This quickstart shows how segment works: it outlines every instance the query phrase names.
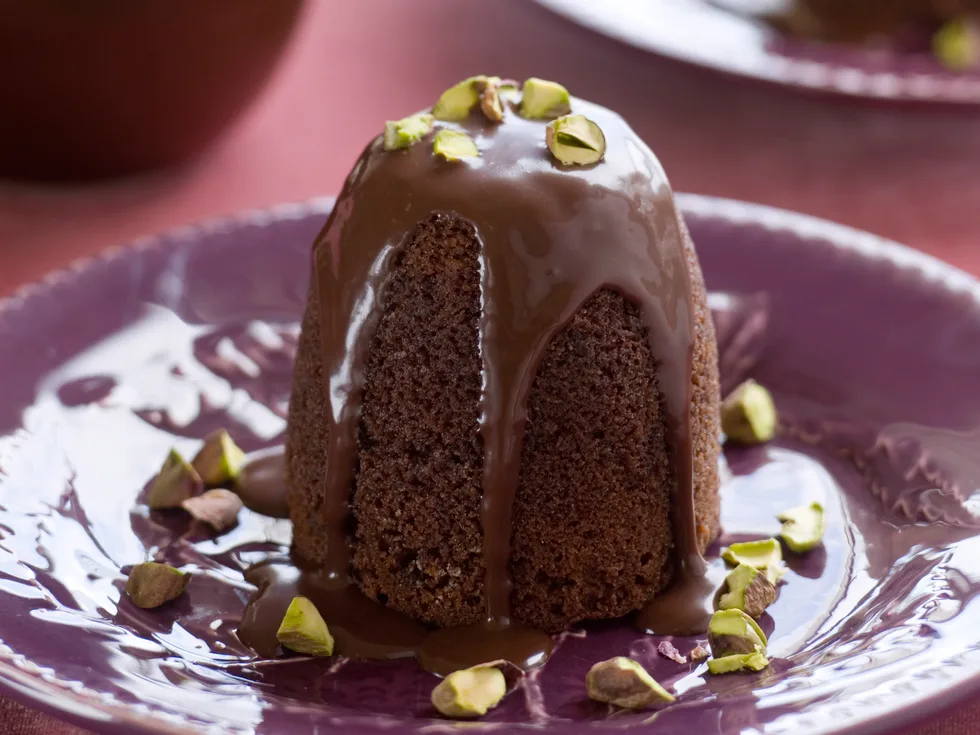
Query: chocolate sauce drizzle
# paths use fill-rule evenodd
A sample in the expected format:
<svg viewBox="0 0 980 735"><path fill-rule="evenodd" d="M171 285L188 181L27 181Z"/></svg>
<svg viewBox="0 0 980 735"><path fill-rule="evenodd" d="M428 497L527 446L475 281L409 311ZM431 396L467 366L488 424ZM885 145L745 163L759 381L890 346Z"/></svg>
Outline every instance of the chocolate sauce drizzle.
<svg viewBox="0 0 980 735"><path fill-rule="evenodd" d="M479 424L484 447L482 511L486 623L468 628L439 630L429 634L417 652L423 666L437 671L504 657L527 667L544 661L551 649L548 635L521 627L511 616L509 563L513 505L520 483L520 463L530 389L547 346L591 296L603 288L613 288L639 305L658 366L658 377L669 421L674 493L674 534L679 586L703 577L705 566L697 541L693 487L690 415L694 314L684 233L664 172L653 154L616 113L576 99L572 111L586 115L603 129L608 145L604 161L590 167L562 167L545 148L545 121L527 121L510 110L502 124L494 125L475 114L462 123L438 123L470 134L480 149L480 158L449 163L434 156L428 139L406 150L384 151L379 139L370 144L355 166L314 250L316 281L321 308L321 340L329 429L323 512L328 534L327 562L319 573L322 585L348 587L351 572L350 501L356 479L357 437L367 358L383 309L385 284L396 257L420 222L436 212L470 222L480 242L481 296L478 342L483 369ZM321 598L327 620L331 623L330 599Z"/></svg>

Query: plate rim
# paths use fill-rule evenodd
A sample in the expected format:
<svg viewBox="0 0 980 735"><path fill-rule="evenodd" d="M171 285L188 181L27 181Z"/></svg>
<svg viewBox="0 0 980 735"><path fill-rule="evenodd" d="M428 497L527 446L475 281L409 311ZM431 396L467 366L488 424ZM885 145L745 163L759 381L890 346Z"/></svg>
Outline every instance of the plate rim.
<svg viewBox="0 0 980 735"><path fill-rule="evenodd" d="M718 220L740 227L757 227L770 232L785 232L812 245L819 242L838 252L846 252L862 259L886 263L905 273L917 276L925 285L950 294L969 297L980 305L980 281L959 268L896 241L817 217L759 204L697 194L677 193L674 198L683 215L707 221ZM82 728L99 727L99 732L138 733L149 735L176 735L189 732L208 732L211 728L179 714L163 711L146 705L123 703L108 693L98 692L73 681L60 679L50 670L35 665L0 639L0 693L34 710ZM0 299L0 317L28 308L32 302L93 268L142 251L161 249L241 228L265 228L288 220L300 220L330 214L335 197L319 197L298 203L285 203L207 219L108 248L96 254L78 259ZM873 720L820 730L818 735L877 735L955 708L980 690L980 668L941 691L910 700L900 708L870 715Z"/></svg>
<svg viewBox="0 0 980 735"><path fill-rule="evenodd" d="M812 60L785 59L766 74L759 69L749 70L734 68L720 58L700 59L691 54L672 50L632 32L622 24L594 12L588 0L533 0L536 4L567 21L617 42L673 62L723 75L730 78L794 91L799 93L864 103L915 106L965 110L980 107L980 79L951 73L872 71L845 64L833 64ZM607 11L610 3L631 3L637 0L608 0L601 6ZM761 22L745 19L746 24L757 24ZM714 8L719 13L726 13L724 9ZM647 2L663 2L667 0L647 0Z"/></svg>

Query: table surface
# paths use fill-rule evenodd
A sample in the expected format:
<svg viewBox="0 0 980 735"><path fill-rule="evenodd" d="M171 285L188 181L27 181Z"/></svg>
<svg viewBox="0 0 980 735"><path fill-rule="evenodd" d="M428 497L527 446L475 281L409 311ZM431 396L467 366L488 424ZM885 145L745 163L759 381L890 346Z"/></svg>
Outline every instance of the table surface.
<svg viewBox="0 0 980 735"><path fill-rule="evenodd" d="M312 0L310 10L266 93L206 156L181 169L93 185L57 187L0 183L0 295L111 245L211 216L336 193L365 143L382 129L383 121L422 109L459 78L482 72L520 79L531 75L560 80L575 93L618 109L662 159L675 189L760 202L825 217L889 237L933 254L975 274L980 272L980 179L980 111L940 112L839 102L730 79L654 58L558 19L526 0L361 0L346 3ZM18 735L79 732L0 698L0 732ZM909 723L913 735L963 735L980 731L980 704L926 723Z"/></svg>

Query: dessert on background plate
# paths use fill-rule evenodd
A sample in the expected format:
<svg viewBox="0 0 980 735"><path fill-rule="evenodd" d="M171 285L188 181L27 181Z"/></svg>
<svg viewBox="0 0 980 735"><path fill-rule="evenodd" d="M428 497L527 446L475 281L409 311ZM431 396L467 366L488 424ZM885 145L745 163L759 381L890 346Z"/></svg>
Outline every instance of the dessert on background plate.
<svg viewBox="0 0 980 735"><path fill-rule="evenodd" d="M776 3L753 0L714 0L721 6L743 5L755 10L781 30L803 37L835 42L862 43L882 48L891 48L897 52L932 52L939 61L952 70L968 70L980 67L980 3L975 0L848 0L785 0Z"/></svg>
<svg viewBox="0 0 980 735"><path fill-rule="evenodd" d="M980 32L976 20L976 2L931 3L927 0L871 0L867 2L844 0L607 0L601 4L567 0L535 0L540 4L579 24L650 53L730 76L775 84L785 89L842 99L921 106L975 106L980 104Z"/></svg>
<svg viewBox="0 0 980 735"><path fill-rule="evenodd" d="M924 256L829 223L751 205L672 194L652 153L613 112L574 98L558 83L533 78L520 84L481 75L454 85L427 111L389 122L355 167L336 207L288 207L165 236L78 266L0 305L7 387L0 401L0 689L89 728L110 724L134 732L432 732L471 718L478 729L525 726L556 734L627 726L659 735L692 731L709 721L719 735L736 735L749 726L818 733L881 729L980 689L977 563L980 401L975 388L980 285Z"/></svg>

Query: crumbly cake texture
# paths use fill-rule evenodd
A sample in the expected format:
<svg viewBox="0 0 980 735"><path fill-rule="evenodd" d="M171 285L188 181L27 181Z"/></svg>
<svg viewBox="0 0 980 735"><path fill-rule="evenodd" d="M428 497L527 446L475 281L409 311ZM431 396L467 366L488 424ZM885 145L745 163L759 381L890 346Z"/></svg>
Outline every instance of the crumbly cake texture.
<svg viewBox="0 0 980 735"><path fill-rule="evenodd" d="M351 523L354 576L363 593L407 615L441 627L483 622L486 612L481 518L482 442L478 427L482 367L478 353L479 287L479 243L471 224L454 216L435 213L415 228L383 291L383 312L367 362ZM670 468L663 400L657 384L656 365L637 307L610 289L595 294L549 346L532 387L517 499L514 506L511 562L513 616L517 621L554 633L579 620L618 617L638 608L669 583L673 575ZM286 452L295 551L310 564L323 563L328 541L321 515L328 421L322 381L318 296L312 286L302 324L287 431ZM700 269L689 236L683 231L696 306L691 433L699 546L703 551L719 532L719 394L716 345Z"/></svg>

